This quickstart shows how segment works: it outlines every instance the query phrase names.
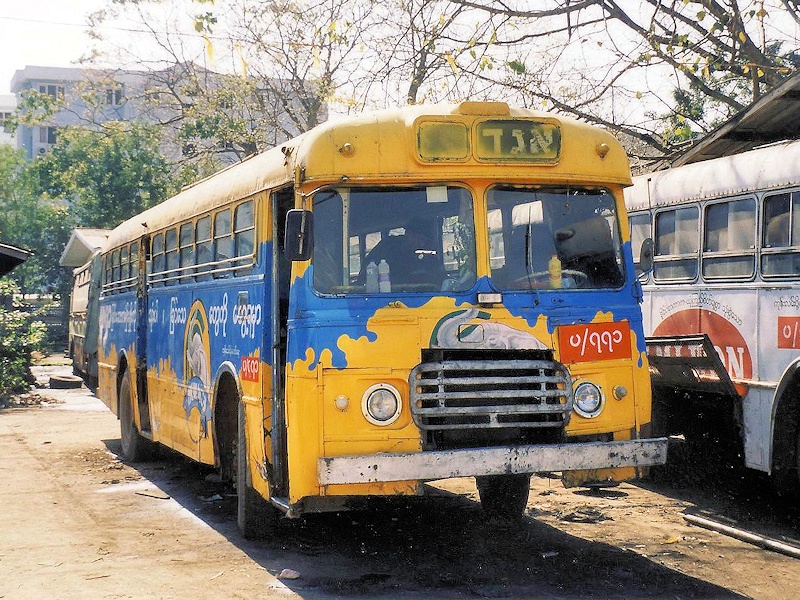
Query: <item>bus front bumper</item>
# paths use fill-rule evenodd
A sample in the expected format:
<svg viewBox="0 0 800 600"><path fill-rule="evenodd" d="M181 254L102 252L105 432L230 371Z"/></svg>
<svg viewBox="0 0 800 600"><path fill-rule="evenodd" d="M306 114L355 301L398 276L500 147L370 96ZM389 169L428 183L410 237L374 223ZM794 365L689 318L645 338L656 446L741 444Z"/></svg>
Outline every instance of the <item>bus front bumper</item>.
<svg viewBox="0 0 800 600"><path fill-rule="evenodd" d="M465 449L407 453L328 457L318 459L318 477L320 485L353 484L416 480L423 481L460 477L522 473L587 470L629 467L644 467L665 464L667 455L667 437L641 440L533 445Z"/></svg>

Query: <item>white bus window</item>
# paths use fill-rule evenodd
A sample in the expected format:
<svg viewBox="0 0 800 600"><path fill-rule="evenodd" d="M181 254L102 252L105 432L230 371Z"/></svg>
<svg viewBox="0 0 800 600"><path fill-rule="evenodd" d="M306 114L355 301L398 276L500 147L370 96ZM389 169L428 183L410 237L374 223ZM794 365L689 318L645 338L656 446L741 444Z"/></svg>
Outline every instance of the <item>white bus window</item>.
<svg viewBox="0 0 800 600"><path fill-rule="evenodd" d="M181 224L179 232L179 256L181 273L185 275L190 275L192 271L190 267L194 265L194 226L192 222ZM181 283L191 281L191 276L185 276L180 279Z"/></svg>
<svg viewBox="0 0 800 600"><path fill-rule="evenodd" d="M253 254L255 236L254 238L255 226L254 222L253 201L248 201L238 206L235 211L234 224L236 256L248 256Z"/></svg>
<svg viewBox="0 0 800 600"><path fill-rule="evenodd" d="M112 281L114 284L113 293L118 293L119 289L118 283L120 279L120 253L119 249L113 251L112 256Z"/></svg>
<svg viewBox="0 0 800 600"><path fill-rule="evenodd" d="M136 278L139 272L138 255L138 242L133 242L130 247L130 263L131 277Z"/></svg>
<svg viewBox="0 0 800 600"><path fill-rule="evenodd" d="M652 236L651 229L651 218L649 213L630 215L629 220L631 234L631 246L633 254L634 263L637 264L640 262L640 257L641 247L644 240Z"/></svg>
<svg viewBox="0 0 800 600"><path fill-rule="evenodd" d="M217 269L223 269L229 265L226 264L219 264L227 261L232 258L233 254L231 228L231 219L230 210L226 209L217 213L214 220L214 259L218 264L214 267ZM225 273L217 272L214 277L224 277Z"/></svg>
<svg viewBox="0 0 800 600"><path fill-rule="evenodd" d="M679 209L657 212L655 224L655 258L653 274L654 278L659 281L672 280L691 280L697 278L697 261L699 245L699 211L697 207L689 207Z"/></svg>
<svg viewBox="0 0 800 600"><path fill-rule="evenodd" d="M764 200L761 259L761 269L763 277L780 277L797 276L800 272L800 255L797 250L800 245L800 200L800 191L791 193L783 193L766 196Z"/></svg>
<svg viewBox="0 0 800 600"><path fill-rule="evenodd" d="M756 207L754 199L749 198L707 205L705 212L705 220L702 266L703 277L711 279L726 278L746 279L753 276L755 269L755 229Z"/></svg>
<svg viewBox="0 0 800 600"><path fill-rule="evenodd" d="M241 204L235 209L234 216L234 249L236 258L253 256L255 247L255 229L253 201L251 200ZM238 262L237 265L236 275L242 275L247 274L252 269L244 268L247 262Z"/></svg>
<svg viewBox="0 0 800 600"><path fill-rule="evenodd" d="M177 231L174 227L173 229L168 229L165 235L166 270L171 271L179 268L178 242ZM166 277L167 284L175 284L175 273L168 273Z"/></svg>
<svg viewBox="0 0 800 600"><path fill-rule="evenodd" d="M202 273L210 271L211 267L212 255L211 217L207 216L197 219L196 228L196 264L198 265L197 272ZM207 279L209 275L198 275L197 279L202 280Z"/></svg>
<svg viewBox="0 0 800 600"><path fill-rule="evenodd" d="M130 275L129 266L129 260L128 247L124 245L120 250L120 280L124 282L124 281L128 279ZM121 287L125 287L123 284Z"/></svg>
<svg viewBox="0 0 800 600"><path fill-rule="evenodd" d="M164 271L165 262L164 247L164 239L163 234L159 233L153 237L152 244L152 268L153 278L152 280L154 285L161 285L163 280L162 272Z"/></svg>

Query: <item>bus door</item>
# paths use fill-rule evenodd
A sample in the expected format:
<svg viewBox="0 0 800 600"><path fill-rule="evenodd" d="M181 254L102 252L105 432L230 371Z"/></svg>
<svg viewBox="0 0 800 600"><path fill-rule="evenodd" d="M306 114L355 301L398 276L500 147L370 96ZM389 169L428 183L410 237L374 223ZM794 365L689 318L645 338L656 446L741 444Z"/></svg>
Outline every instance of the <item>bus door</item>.
<svg viewBox="0 0 800 600"><path fill-rule="evenodd" d="M284 225L287 211L293 207L294 197L292 187L273 193L271 200L272 254L269 291L270 295L266 302L270 307L271 322L269 328L265 328L271 339L266 341L271 349L270 361L272 382L270 398L269 415L265 415L268 439L268 456L272 465L271 492L274 496L284 497L288 496L288 476L285 410L285 388L284 384L287 346L287 325L289 305L289 293L291 270L292 265L283 252L284 240Z"/></svg>
<svg viewBox="0 0 800 600"><path fill-rule="evenodd" d="M149 235L143 235L138 242L131 245L131 252L137 251L137 260L132 258L131 262L136 265L136 339L135 346L136 368L135 378L137 405L139 416L140 430L143 436L152 439L152 433L147 388L147 343L148 321L147 267L149 256L150 240Z"/></svg>

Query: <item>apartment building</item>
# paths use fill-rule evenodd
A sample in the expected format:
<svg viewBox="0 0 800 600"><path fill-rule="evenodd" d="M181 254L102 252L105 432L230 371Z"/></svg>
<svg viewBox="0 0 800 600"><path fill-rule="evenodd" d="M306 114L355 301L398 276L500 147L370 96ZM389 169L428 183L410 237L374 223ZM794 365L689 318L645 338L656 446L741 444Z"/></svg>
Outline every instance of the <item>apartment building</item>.
<svg viewBox="0 0 800 600"><path fill-rule="evenodd" d="M116 70L31 66L16 71L10 86L18 104L30 90L57 100L58 110L36 126L19 125L16 132L16 146L23 149L29 160L48 151L57 139L59 128L77 125L94 126L110 120L151 122L165 125L162 151L169 159L180 159L201 151L212 152L224 163L236 162L251 151L252 144L242 140L188 139L179 133L182 121L199 96L226 88L225 76L191 64L177 64L159 71ZM304 88L298 92L273 80L265 90L255 89L259 97L246 107L250 128L256 130L262 147L271 146L300 133L297 115L308 102L302 103L298 95L314 94ZM314 120L323 122L327 117L327 109L325 105Z"/></svg>
<svg viewBox="0 0 800 600"><path fill-rule="evenodd" d="M6 120L13 114L16 109L16 96L12 94L0 94L0 144L9 145L16 145L16 140L12 130L6 124Z"/></svg>

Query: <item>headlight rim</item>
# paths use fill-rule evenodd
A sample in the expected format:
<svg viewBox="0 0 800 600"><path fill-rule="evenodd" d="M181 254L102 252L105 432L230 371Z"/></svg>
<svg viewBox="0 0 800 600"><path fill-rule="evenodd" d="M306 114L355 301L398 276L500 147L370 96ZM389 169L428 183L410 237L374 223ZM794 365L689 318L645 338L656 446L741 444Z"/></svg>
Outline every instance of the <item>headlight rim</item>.
<svg viewBox="0 0 800 600"><path fill-rule="evenodd" d="M606 400L604 395L600 386L593 382L588 380L578 381L573 392L573 410L579 415L587 419L593 419L598 417L604 410ZM588 411L581 407L579 403L579 392L582 387L590 387L594 389L599 399L597 406L593 411Z"/></svg>
<svg viewBox="0 0 800 600"><path fill-rule="evenodd" d="M403 411L403 406L402 397L398 389L389 383L382 382L371 385L363 392L361 404L362 414L367 421L374 425L384 427L391 425L399 419ZM373 416L369 409L371 396L377 391L388 391L395 399L396 407L392 415L387 420L381 420Z"/></svg>

